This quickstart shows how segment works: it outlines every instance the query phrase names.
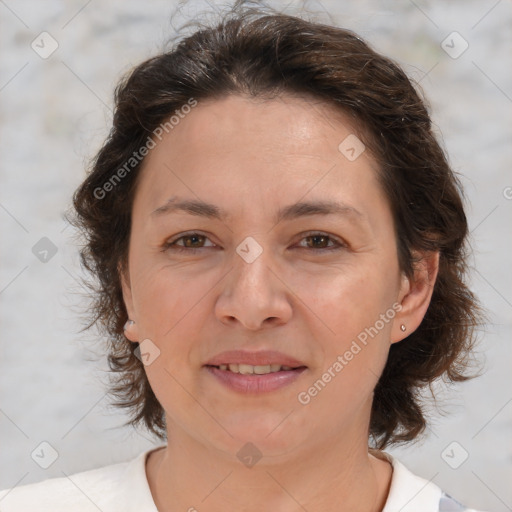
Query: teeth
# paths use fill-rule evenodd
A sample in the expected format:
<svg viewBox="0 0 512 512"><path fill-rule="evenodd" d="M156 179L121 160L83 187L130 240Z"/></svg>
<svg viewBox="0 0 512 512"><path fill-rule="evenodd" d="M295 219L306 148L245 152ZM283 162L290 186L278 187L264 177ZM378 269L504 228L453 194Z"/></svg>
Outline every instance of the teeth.
<svg viewBox="0 0 512 512"><path fill-rule="evenodd" d="M238 373L243 374L253 374L255 369L253 366L244 364L239 364L238 367ZM230 367L230 369L232 372L231 368L231 364Z"/></svg>
<svg viewBox="0 0 512 512"><path fill-rule="evenodd" d="M270 365L257 365L259 366L254 366L253 373L256 374L266 374L271 372L271 370Z"/></svg>
<svg viewBox="0 0 512 512"><path fill-rule="evenodd" d="M228 370L234 373L247 374L245 375L254 374L260 375L282 371L289 371L293 369L292 367L277 364L265 365L260 365L234 364L223 364L219 365L219 369L226 371Z"/></svg>

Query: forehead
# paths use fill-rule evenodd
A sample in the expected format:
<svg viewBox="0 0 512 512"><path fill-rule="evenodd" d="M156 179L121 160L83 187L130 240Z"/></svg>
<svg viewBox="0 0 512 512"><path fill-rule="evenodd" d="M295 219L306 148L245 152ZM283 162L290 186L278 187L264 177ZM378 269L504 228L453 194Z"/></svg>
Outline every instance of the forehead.
<svg viewBox="0 0 512 512"><path fill-rule="evenodd" d="M193 153L195 147L202 147L219 152L226 147L250 154L256 153L263 159L266 153L262 154L259 149L264 148L270 156L281 153L292 155L320 158L318 151L320 145L331 150L325 154L326 159L332 158L332 149L336 150L338 137L352 133L354 129L349 125L347 117L327 104L315 98L283 95L270 99L233 95L218 99L211 99L199 102L197 107L184 118L169 137L175 136L176 141L185 142L179 150ZM237 146L237 142L241 142L242 146Z"/></svg>
<svg viewBox="0 0 512 512"><path fill-rule="evenodd" d="M373 195L380 193L376 178L376 164L367 151L363 151L357 159L351 161L340 149L340 144L351 137L357 137L355 130L344 114L318 99L304 97L282 96L270 100L237 96L229 96L221 99L201 101L158 141L144 161L135 201L147 214L163 204L170 196L179 195L204 199L216 196L220 202L240 202L240 208L253 202L263 209L267 200L274 201L285 195L297 200L309 190L313 193L336 195L336 191L346 196L356 196L366 189L373 188Z"/></svg>

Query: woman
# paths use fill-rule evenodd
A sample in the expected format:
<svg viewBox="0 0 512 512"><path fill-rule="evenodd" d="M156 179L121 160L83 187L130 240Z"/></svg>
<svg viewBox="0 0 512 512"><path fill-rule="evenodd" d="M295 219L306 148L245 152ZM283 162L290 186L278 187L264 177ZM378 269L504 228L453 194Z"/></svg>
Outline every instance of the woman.
<svg viewBox="0 0 512 512"><path fill-rule="evenodd" d="M243 11L229 16L216 27L202 29L179 43L175 49L140 64L117 86L114 125L88 176L74 195L75 220L87 238L81 261L100 281L93 318L112 339L108 359L119 378L112 392L132 414L132 424L141 423L166 443L125 463L4 491L0 496L2 510L68 510L206 511L234 510L259 511L420 511L467 510L433 483L411 474L400 462L382 450L387 446L416 439L427 426L417 391L440 377L459 382L467 378L465 361L472 348L480 310L465 283L467 226L459 185L433 133L426 106L402 70L350 32L284 15Z"/></svg>

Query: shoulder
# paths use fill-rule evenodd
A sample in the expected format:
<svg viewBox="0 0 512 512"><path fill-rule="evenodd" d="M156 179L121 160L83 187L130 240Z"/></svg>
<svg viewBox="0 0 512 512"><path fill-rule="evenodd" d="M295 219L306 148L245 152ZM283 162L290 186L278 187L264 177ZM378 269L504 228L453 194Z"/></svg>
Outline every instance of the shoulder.
<svg viewBox="0 0 512 512"><path fill-rule="evenodd" d="M58 512L71 509L76 512L97 511L105 506L105 511L109 502L122 485L122 477L129 463L121 463L70 475L12 488L0 492L0 511L5 512L17 512L35 510L42 512Z"/></svg>
<svg viewBox="0 0 512 512"><path fill-rule="evenodd" d="M393 468L393 474L386 503L383 512L480 512L465 506L447 494L440 488L430 480L427 480L409 471L402 463L392 456L384 452L380 452L379 456L383 457L391 463Z"/></svg>
<svg viewBox="0 0 512 512"><path fill-rule="evenodd" d="M145 473L145 460L148 452L144 452L131 461L120 463L61 477L48 479L41 482L20 486L0 491L0 511L5 512L20 512L37 510L39 512L88 512L98 512L98 510L123 511L132 510L131 505L138 505L130 498L134 493L136 497L136 501L151 498L150 492Z"/></svg>

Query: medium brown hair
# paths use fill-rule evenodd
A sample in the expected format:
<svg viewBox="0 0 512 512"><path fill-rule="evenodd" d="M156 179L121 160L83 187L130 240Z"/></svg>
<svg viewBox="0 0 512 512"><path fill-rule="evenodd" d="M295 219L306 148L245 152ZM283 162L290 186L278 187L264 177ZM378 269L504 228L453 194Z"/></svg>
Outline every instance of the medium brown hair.
<svg viewBox="0 0 512 512"><path fill-rule="evenodd" d="M122 334L127 315L123 300L119 270L127 268L132 205L142 161L128 168L125 163L155 136L154 131L192 98L197 101L235 95L271 98L281 94L297 94L322 100L350 117L360 136L378 164L380 181L389 201L394 219L400 269L411 278L414 270L414 251L440 251L440 266L430 305L420 326L403 341L391 345L388 360L375 389L370 425L370 434L377 447L413 440L425 429L426 423L419 392L440 377L452 382L466 379L480 311L474 296L465 284L468 228L463 206L460 184L432 130L428 109L417 91L399 65L378 53L351 31L279 13L234 8L215 26L203 26L193 34L177 42L172 49L143 62L122 79L115 91L115 111L111 133L93 161L91 172L74 194L75 215L71 221L87 238L81 252L82 263L98 280L89 327L96 323L109 339L108 363L117 378L110 388L117 405L131 412L129 425L143 424L162 440L166 438L164 411L151 389L142 363L134 354L134 346Z"/></svg>

